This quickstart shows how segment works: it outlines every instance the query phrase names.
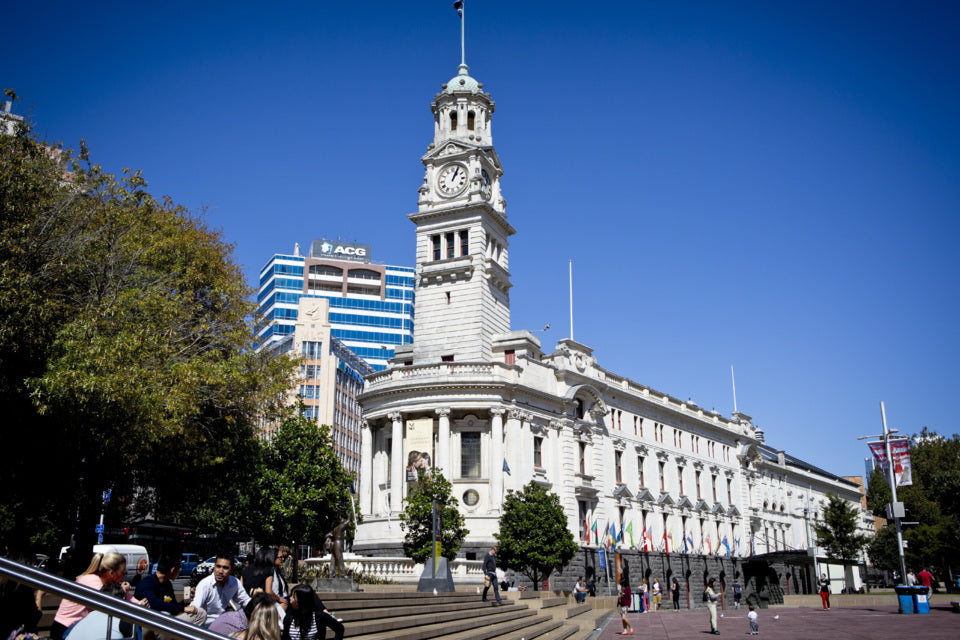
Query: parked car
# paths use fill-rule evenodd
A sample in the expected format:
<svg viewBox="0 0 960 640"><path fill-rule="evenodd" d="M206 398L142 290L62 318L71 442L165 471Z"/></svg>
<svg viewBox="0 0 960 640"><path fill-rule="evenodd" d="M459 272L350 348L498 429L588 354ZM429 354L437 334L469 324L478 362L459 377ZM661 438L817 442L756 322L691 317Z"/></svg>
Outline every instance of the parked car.
<svg viewBox="0 0 960 640"><path fill-rule="evenodd" d="M186 576L192 575L200 563L200 559L198 555L194 553L181 553L181 575Z"/></svg>

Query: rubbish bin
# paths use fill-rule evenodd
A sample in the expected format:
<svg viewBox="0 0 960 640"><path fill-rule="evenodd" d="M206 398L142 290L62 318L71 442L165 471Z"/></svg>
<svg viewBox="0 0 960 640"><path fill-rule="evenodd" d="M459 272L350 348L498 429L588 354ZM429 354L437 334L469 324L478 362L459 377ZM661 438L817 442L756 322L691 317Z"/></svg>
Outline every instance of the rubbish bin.
<svg viewBox="0 0 960 640"><path fill-rule="evenodd" d="M918 614L929 614L930 610L929 605L928 592L928 588L924 586L914 586L914 596L915 604L914 611Z"/></svg>
<svg viewBox="0 0 960 640"><path fill-rule="evenodd" d="M904 614L912 614L916 612L914 590L914 586L902 585L897 585L894 588L898 597L899 607L899 613Z"/></svg>

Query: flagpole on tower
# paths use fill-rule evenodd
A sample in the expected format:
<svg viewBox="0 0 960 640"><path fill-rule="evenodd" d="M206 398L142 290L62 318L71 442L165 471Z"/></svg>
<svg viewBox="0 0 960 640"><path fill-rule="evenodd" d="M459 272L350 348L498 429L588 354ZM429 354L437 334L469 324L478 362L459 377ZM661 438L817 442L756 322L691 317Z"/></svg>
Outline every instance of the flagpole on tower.
<svg viewBox="0 0 960 640"><path fill-rule="evenodd" d="M465 65L465 43L464 10L464 0L456 0L453 5L459 16L461 21L461 65Z"/></svg>

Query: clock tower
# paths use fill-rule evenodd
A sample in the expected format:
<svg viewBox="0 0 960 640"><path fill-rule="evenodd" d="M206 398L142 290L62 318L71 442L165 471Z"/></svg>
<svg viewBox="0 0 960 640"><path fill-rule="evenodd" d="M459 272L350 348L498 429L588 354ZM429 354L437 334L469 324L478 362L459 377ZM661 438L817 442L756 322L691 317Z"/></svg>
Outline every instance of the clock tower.
<svg viewBox="0 0 960 640"><path fill-rule="evenodd" d="M486 361L492 358L492 337L510 332L508 238L516 232L507 221L500 183L503 171L492 141L492 116L495 106L489 93L483 92L483 85L470 76L467 64L461 64L455 77L444 85L431 104L434 121L434 140L421 160L426 172L419 190L418 211L408 216L417 225L417 247L416 324L414 343L410 348L398 350L396 359L418 364L440 361Z"/></svg>

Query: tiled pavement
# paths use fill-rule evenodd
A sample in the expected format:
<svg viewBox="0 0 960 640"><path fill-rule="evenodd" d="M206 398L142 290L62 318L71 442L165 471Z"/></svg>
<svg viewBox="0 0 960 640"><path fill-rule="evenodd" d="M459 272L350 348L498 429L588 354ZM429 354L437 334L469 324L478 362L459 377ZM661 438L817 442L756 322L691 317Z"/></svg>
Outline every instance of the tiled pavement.
<svg viewBox="0 0 960 640"><path fill-rule="evenodd" d="M947 606L932 608L930 614L903 615L898 613L895 604L888 607L835 607L827 611L817 608L791 608L779 607L759 610L759 639L792 640L875 640L913 638L925 640L960 640L960 614L953 613ZM632 638L647 640L704 640L715 637L709 634L709 614L705 611L661 611L642 614L628 613L628 619L635 631ZM722 638L750 638L745 608L740 610L725 610L718 623ZM618 634L622 629L620 616L616 614L599 634L599 640L611 640L622 638Z"/></svg>

